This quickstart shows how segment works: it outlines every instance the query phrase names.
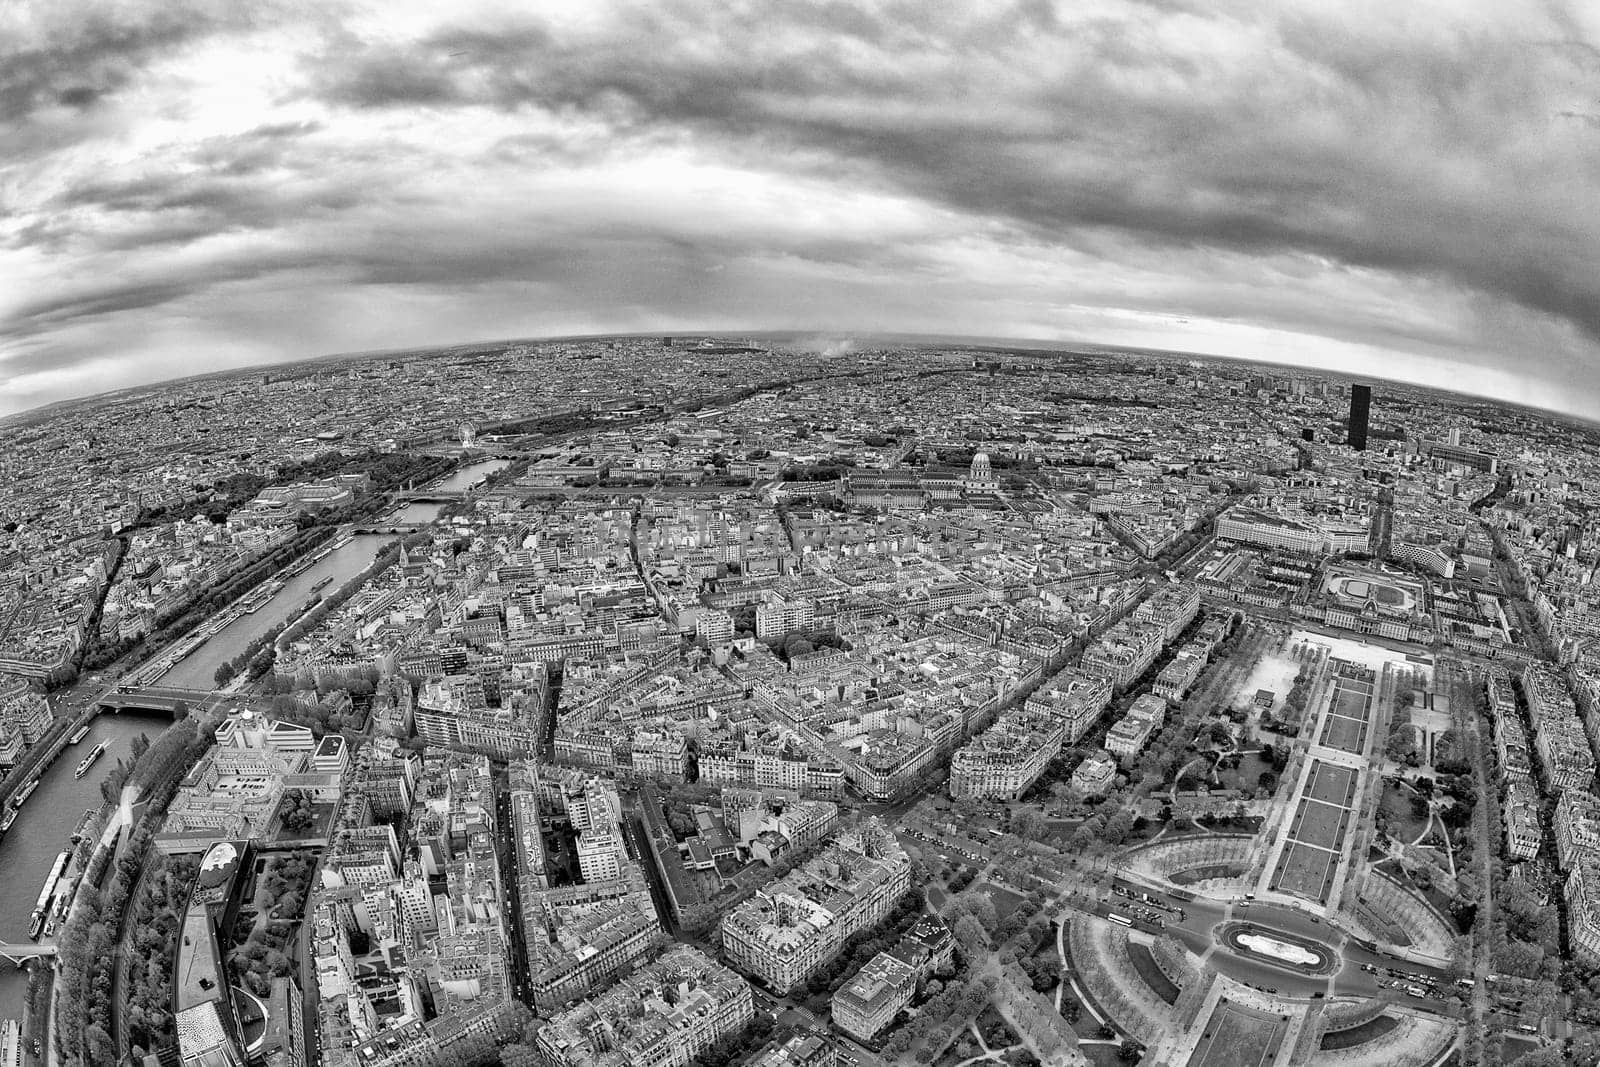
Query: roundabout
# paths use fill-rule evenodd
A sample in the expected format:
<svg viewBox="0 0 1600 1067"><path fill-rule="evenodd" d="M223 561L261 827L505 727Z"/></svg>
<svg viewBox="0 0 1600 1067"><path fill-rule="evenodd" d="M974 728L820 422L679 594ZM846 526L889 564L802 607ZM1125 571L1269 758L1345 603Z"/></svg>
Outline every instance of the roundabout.
<svg viewBox="0 0 1600 1067"><path fill-rule="evenodd" d="M1339 954L1331 947L1314 940L1282 931L1263 927L1251 922L1229 922L1218 929L1217 939L1226 950L1240 957L1255 960L1299 975L1326 977L1336 972L1341 965Z"/></svg>

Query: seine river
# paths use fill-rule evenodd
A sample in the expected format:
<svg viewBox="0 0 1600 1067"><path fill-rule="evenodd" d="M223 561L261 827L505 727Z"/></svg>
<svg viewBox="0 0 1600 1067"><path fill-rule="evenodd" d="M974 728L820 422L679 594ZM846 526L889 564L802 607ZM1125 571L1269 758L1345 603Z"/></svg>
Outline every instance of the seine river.
<svg viewBox="0 0 1600 1067"><path fill-rule="evenodd" d="M510 466L508 460L486 460L459 469L447 478L432 484L430 488L453 492L471 488L489 475ZM385 517L390 521L406 524L423 524L436 520L443 504L430 502L410 502L388 512Z"/></svg>
<svg viewBox="0 0 1600 1067"><path fill-rule="evenodd" d="M84 810L100 804L99 786L106 770L128 756L132 739L140 733L156 736L171 720L125 713L99 715L88 738L68 748L44 774L10 831L0 841L0 941L26 943L33 904L59 852L71 848L70 836ZM217 666L237 657L254 639L298 614L313 596L313 588L327 578L331 580L316 592L325 595L365 568L390 536L360 535L286 583L284 589L254 613L243 615L219 632L154 684L173 687L211 689ZM21 1018L25 1006L26 974L0 959L0 1018ZM434 487L451 491L466 489L508 463L493 459L462 468ZM82 779L73 778L78 761L100 740L108 742L108 750ZM427 510L407 522L432 521L438 505L408 505Z"/></svg>
<svg viewBox="0 0 1600 1067"><path fill-rule="evenodd" d="M461 468L447 478L435 483L430 487L445 491L455 491L464 490L472 487L489 475L510 466L509 460L484 460Z"/></svg>
<svg viewBox="0 0 1600 1067"><path fill-rule="evenodd" d="M99 785L106 771L128 756L132 738L146 732L152 739L170 724L169 718L122 714L97 717L88 737L77 745L67 747L45 774L0 845L0 940L27 944L30 917L37 897L59 851L71 849L70 837L84 809L100 806ZM27 974L0 959L0 1018L21 1018L25 1005ZM73 778L78 761L99 741L107 742L108 750L82 779Z"/></svg>
<svg viewBox="0 0 1600 1067"><path fill-rule="evenodd" d="M177 664L154 684L176 688L209 689L214 686L216 669L222 663L236 658L258 637L289 620L303 609L313 596L326 596L369 565L379 548L393 538L385 535L357 535L350 543L336 550L287 582L285 588L255 612L242 615ZM314 593L313 589L325 580L332 579Z"/></svg>

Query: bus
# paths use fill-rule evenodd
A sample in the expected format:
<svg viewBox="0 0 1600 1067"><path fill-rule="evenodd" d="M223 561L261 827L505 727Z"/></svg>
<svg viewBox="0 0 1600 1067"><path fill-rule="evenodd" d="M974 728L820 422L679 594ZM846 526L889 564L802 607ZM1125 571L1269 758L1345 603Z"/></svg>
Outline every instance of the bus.
<svg viewBox="0 0 1600 1067"><path fill-rule="evenodd" d="M1119 913L1112 913L1108 915L1109 920L1125 927L1131 927L1133 924L1131 918Z"/></svg>

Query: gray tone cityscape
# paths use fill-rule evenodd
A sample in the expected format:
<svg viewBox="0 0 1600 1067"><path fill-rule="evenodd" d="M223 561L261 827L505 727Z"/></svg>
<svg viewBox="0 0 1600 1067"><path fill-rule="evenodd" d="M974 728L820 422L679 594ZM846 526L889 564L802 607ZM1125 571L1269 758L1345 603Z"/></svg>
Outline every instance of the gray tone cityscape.
<svg viewBox="0 0 1600 1067"><path fill-rule="evenodd" d="M27 0L0 10L0 963L0 1067L1432 1067L1600 1065L1600 292L1596 292L1600 9L1572 4L870 3L325 4Z"/></svg>

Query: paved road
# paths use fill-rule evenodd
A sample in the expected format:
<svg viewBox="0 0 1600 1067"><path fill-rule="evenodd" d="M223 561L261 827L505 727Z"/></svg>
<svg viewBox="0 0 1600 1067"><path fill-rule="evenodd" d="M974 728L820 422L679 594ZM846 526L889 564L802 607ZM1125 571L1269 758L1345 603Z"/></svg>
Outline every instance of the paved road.
<svg viewBox="0 0 1600 1067"><path fill-rule="evenodd" d="M1431 1013L1459 1016L1461 1007L1450 991L1453 979L1446 970L1400 960L1358 944L1329 922L1294 907L1270 902L1195 900L1138 887L1153 899L1162 922L1161 930L1179 937L1196 954L1210 953L1206 964L1224 975L1247 984L1293 996L1310 997L1316 994L1380 997ZM1294 969L1278 966L1261 958L1232 951L1216 937L1219 926L1228 921L1248 921L1269 931L1276 930L1329 946L1345 963L1332 978L1309 976ZM1114 910L1137 919L1152 909L1150 905L1113 895L1110 905L1093 908L1098 915ZM1410 996L1402 985L1435 985L1442 990L1442 998ZM1153 931L1158 927L1141 923L1140 928ZM1118 881L1124 888L1133 888L1132 883Z"/></svg>

